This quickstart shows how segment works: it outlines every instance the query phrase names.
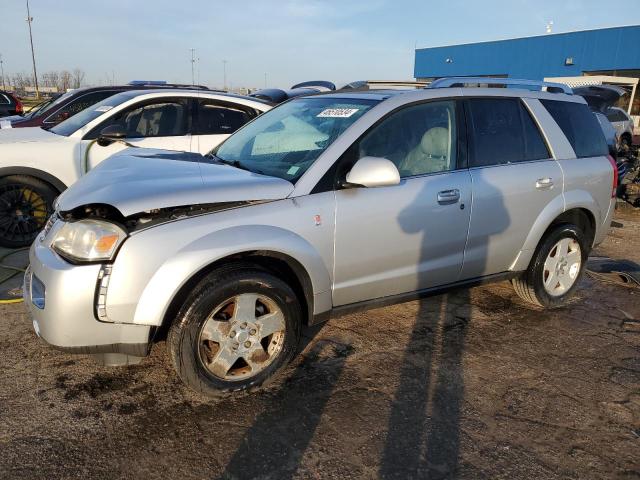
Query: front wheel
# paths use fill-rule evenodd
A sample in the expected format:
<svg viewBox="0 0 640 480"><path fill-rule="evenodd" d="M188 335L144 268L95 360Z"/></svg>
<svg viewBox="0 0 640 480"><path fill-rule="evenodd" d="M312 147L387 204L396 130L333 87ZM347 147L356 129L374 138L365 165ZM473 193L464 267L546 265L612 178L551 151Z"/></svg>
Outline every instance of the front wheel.
<svg viewBox="0 0 640 480"><path fill-rule="evenodd" d="M528 269L512 281L516 293L527 302L540 306L550 308L562 306L573 293L582 274L587 260L589 247L586 243L584 234L580 228L571 224L564 224L556 227L545 236L538 247Z"/></svg>
<svg viewBox="0 0 640 480"><path fill-rule="evenodd" d="M284 282L267 271L249 265L223 267L208 274L196 287L185 302L169 332L168 345L173 365L180 378L194 390L211 397L227 392L239 391L260 386L273 377L285 366L295 353L298 344L302 316L300 304L293 290Z"/></svg>
<svg viewBox="0 0 640 480"><path fill-rule="evenodd" d="M48 218L53 212L53 203L58 194L51 186L33 177L17 175L0 178L0 246L10 248L26 247L30 245L45 225Z"/></svg>

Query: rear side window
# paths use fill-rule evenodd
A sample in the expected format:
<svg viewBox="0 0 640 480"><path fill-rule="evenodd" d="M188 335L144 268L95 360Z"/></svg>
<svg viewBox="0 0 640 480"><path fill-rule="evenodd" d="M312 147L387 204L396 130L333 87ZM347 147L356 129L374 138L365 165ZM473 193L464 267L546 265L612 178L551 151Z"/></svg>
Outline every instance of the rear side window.
<svg viewBox="0 0 640 480"><path fill-rule="evenodd" d="M80 96L58 111L53 115L46 119L45 123L57 123L67 119L103 100L113 95L118 92L112 91L99 91Z"/></svg>
<svg viewBox="0 0 640 480"><path fill-rule="evenodd" d="M230 134L233 133L254 117L255 114L236 107L232 107L215 102L204 100L198 101L198 106L193 128L196 135Z"/></svg>
<svg viewBox="0 0 640 480"><path fill-rule="evenodd" d="M541 102L559 126L570 143L577 157L581 158L585 157L604 156L608 155L608 149L603 131L600 126L596 117L587 105L579 103L558 101L554 100L541 100Z"/></svg>
<svg viewBox="0 0 640 480"><path fill-rule="evenodd" d="M5 94L0 93L0 104L11 104L11 102L8 96L4 95Z"/></svg>
<svg viewBox="0 0 640 480"><path fill-rule="evenodd" d="M505 164L517 162L539 160L550 158L550 154L539 130L527 110L519 99L513 98L481 98L468 100L468 106L471 147L470 166L474 167Z"/></svg>

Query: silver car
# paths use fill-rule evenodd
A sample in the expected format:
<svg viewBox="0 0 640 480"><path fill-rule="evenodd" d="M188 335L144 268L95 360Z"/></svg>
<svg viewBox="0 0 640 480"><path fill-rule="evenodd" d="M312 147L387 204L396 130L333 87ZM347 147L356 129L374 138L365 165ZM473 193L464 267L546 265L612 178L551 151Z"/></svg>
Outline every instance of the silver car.
<svg viewBox="0 0 640 480"><path fill-rule="evenodd" d="M129 149L103 162L59 197L56 212L32 247L24 292L38 336L58 349L93 355L111 366L139 362L164 335L176 372L185 383L206 396L257 387L279 372L296 351L302 326L318 323L347 312L414 299L456 287L509 278L521 298L542 308L562 305L575 289L591 248L605 238L612 217L616 177L601 129L585 102L562 85L498 79L480 79L489 88L468 88L474 80L444 79L423 90L340 92L295 98L253 120L207 156L145 149Z"/></svg>

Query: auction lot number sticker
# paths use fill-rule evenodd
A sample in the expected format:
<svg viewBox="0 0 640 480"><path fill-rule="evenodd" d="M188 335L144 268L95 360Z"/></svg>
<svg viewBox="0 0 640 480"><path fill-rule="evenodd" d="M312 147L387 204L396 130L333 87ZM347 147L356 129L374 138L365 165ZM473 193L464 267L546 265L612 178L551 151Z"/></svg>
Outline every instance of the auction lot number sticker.
<svg viewBox="0 0 640 480"><path fill-rule="evenodd" d="M347 118L351 116L360 109L346 108L328 108L319 113L316 117L340 118Z"/></svg>

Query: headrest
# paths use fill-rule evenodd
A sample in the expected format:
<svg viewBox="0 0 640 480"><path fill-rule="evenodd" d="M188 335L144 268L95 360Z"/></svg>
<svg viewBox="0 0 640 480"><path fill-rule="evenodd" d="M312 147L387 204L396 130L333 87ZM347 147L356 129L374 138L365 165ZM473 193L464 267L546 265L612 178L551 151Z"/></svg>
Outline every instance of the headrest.
<svg viewBox="0 0 640 480"><path fill-rule="evenodd" d="M435 157L448 157L449 151L449 133L448 129L441 127L435 127L428 130L423 136L421 140L420 147L423 153Z"/></svg>

